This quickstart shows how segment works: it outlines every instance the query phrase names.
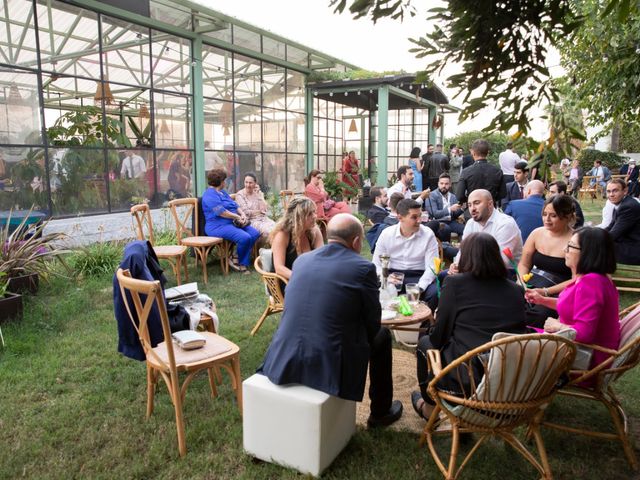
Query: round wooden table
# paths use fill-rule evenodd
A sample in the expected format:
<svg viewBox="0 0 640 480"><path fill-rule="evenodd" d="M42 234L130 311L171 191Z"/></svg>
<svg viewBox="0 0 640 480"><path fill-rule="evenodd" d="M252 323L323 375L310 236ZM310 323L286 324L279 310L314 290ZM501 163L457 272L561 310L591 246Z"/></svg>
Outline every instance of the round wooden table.
<svg viewBox="0 0 640 480"><path fill-rule="evenodd" d="M406 326L424 322L426 320L433 321L431 309L424 303L420 302L416 306L412 306L413 314L409 316L405 316L398 312L394 318L387 320L381 320L381 324L390 328Z"/></svg>

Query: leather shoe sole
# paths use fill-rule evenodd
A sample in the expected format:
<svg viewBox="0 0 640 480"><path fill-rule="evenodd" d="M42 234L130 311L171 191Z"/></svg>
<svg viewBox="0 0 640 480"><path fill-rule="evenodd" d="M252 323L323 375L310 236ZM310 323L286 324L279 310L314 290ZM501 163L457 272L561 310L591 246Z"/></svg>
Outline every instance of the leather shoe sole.
<svg viewBox="0 0 640 480"><path fill-rule="evenodd" d="M398 400L394 400L388 412L384 415L375 417L370 415L367 422L368 426L374 428L376 427L387 426L393 423L398 420L401 416L403 411L403 407L402 403Z"/></svg>

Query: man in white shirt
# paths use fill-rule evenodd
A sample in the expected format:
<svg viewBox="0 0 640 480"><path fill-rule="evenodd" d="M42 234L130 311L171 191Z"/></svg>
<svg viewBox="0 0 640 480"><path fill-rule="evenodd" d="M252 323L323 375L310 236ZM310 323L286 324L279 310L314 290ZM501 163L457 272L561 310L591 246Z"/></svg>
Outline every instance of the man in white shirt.
<svg viewBox="0 0 640 480"><path fill-rule="evenodd" d="M123 160L120 174L121 178L125 178L132 179L142 178L147 171L144 159L138 155L133 152L129 151L126 156Z"/></svg>
<svg viewBox="0 0 640 480"><path fill-rule="evenodd" d="M429 303L430 308L434 309L437 304L437 290L435 282L435 275L432 270L434 258L439 258L438 243L434 233L428 228L421 224L421 209L420 204L413 200L405 199L398 202L397 209L399 223L383 230L377 241L373 257L373 262L379 274L383 271L380 259L380 254L386 254L390 256L389 272L400 272L404 274L403 288L408 283L418 283L421 291L421 298Z"/></svg>
<svg viewBox="0 0 640 480"><path fill-rule="evenodd" d="M521 257L523 244L520 231L517 224L513 218L495 209L493 203L492 197L489 190L479 189L473 191L470 195L468 200L469 210L471 217L466 223L463 236L466 237L471 233L484 232L493 236L496 240L499 246L504 261L509 269L514 269L511 263L503 251L504 249L509 248L513 255L516 265ZM453 263L449 269L449 273L457 273L457 264ZM457 262L460 254L459 253L455 260Z"/></svg>
<svg viewBox="0 0 640 480"><path fill-rule="evenodd" d="M412 199L413 193L410 188L413 182L414 176L413 170L407 165L403 165L398 168L397 175L398 182L392 186L386 191L389 198L395 193L400 193L407 199ZM420 205L429 195L430 191L428 188L420 192L414 192L420 195L415 199Z"/></svg>
<svg viewBox="0 0 640 480"><path fill-rule="evenodd" d="M514 168L516 164L521 160L518 154L512 150L513 145L511 141L506 144L506 150L499 154L499 164L501 169L503 173L503 178L505 183L514 181Z"/></svg>

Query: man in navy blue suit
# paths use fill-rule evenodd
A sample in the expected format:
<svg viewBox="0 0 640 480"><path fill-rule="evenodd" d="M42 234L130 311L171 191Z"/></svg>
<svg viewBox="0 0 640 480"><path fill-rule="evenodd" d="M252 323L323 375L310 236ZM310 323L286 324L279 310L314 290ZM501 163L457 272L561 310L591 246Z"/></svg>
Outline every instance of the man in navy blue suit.
<svg viewBox="0 0 640 480"><path fill-rule="evenodd" d="M610 233L614 241L614 245L617 262L621 264L640 265L640 250L639 246L640 242L640 204L636 199L629 195L627 195L628 191L625 181L621 179L615 179L608 182L606 191L608 200L615 205L612 222L606 228Z"/></svg>
<svg viewBox="0 0 640 480"><path fill-rule="evenodd" d="M625 180L627 182L628 192L629 195L636 197L638 196L638 186L639 170L636 164L636 159L630 159L628 163L624 165L620 168L620 175L626 175Z"/></svg>
<svg viewBox="0 0 640 480"><path fill-rule="evenodd" d="M368 421L370 427L389 425L399 419L402 413L402 402L393 399L391 336L389 330L381 327L381 309L379 301L378 280L374 265L359 255L364 236L362 224L350 214L338 214L330 220L327 229L328 244L316 250L299 256L293 264L292 275L287 287L284 311L280 324L267 351L263 365L257 370L278 385L296 383L348 400L359 401L363 398L367 369L369 364L371 411Z"/></svg>
<svg viewBox="0 0 640 480"><path fill-rule="evenodd" d="M534 180L528 183L524 193L525 198L521 200L512 200L507 206L504 212L514 218L521 232L523 244L525 243L528 236L534 229L543 226L542 217L542 212L544 205L544 184L538 180Z"/></svg>
<svg viewBox="0 0 640 480"><path fill-rule="evenodd" d="M528 165L526 161L520 161L514 167L514 181L506 183L506 196L501 199L501 206L504 211L511 200L520 200L524 198L524 190L528 181Z"/></svg>
<svg viewBox="0 0 640 480"><path fill-rule="evenodd" d="M449 174L444 173L440 175L438 182L438 188L432 192L425 202L425 207L432 219L437 220L448 233L445 237L439 236L442 241L449 241L451 236L451 232L456 233L461 241L464 229L464 224L458 222L457 218L461 216L463 212L462 206L458 204L458 199L454 194L450 192L451 186L451 179Z"/></svg>

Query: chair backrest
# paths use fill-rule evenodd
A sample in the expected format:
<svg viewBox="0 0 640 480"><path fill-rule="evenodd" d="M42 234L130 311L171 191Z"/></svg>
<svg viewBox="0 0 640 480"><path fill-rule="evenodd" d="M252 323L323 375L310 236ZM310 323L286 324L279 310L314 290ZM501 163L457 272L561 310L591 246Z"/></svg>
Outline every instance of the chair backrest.
<svg viewBox="0 0 640 480"><path fill-rule="evenodd" d="M131 207L130 211L132 216L135 221L134 226L135 226L136 234L138 240L148 240L154 246L154 237L152 219L150 210L148 204L139 204ZM146 228L147 235L145 235L145 230Z"/></svg>
<svg viewBox="0 0 640 480"><path fill-rule="evenodd" d="M272 302L277 306L284 306L284 294L281 287L281 282L287 285L287 280L279 275L275 273L265 271L262 267L262 260L260 256L257 256L254 262L254 269L261 275L266 288L266 293L272 298Z"/></svg>
<svg viewBox="0 0 640 480"><path fill-rule="evenodd" d="M198 225L198 198L183 198L181 199L170 200L169 205L171 212L176 224L176 230L178 241L185 237L198 236L199 232L197 231ZM189 224L192 219L195 226L195 233L189 226Z"/></svg>
<svg viewBox="0 0 640 480"><path fill-rule="evenodd" d="M445 404L445 409L457 416L468 424L479 427L492 428L511 426L526 422L540 410L541 406L549 402L555 393L556 384L560 376L569 370L575 356L575 346L569 339L547 334L528 334L526 335L512 335L490 342L471 351L452 362L437 375L429 384L429 390L432 396L437 397ZM458 383L459 388L454 388L455 393L438 390L437 385L446 376L450 382ZM480 373L481 380L475 383Z"/></svg>
<svg viewBox="0 0 640 480"><path fill-rule="evenodd" d="M289 203L294 196L294 192L290 190L281 190L279 194L281 198L281 201L283 210L287 209Z"/></svg>
<svg viewBox="0 0 640 480"><path fill-rule="evenodd" d="M640 326L640 302L637 303L629 307L621 312L620 327L620 347L623 347L630 337Z"/></svg>
<svg viewBox="0 0 640 480"><path fill-rule="evenodd" d="M136 330L147 358L151 357L168 370L177 375L173 345L166 306L164 301L162 288L159 281L148 281L132 278L129 271L119 268L116 273L125 307ZM159 357L154 351L151 343L148 325L149 316L153 308L157 308L159 313L167 352L168 364ZM134 318L132 307L127 293L129 293L136 314ZM139 320L136 325L135 317Z"/></svg>

